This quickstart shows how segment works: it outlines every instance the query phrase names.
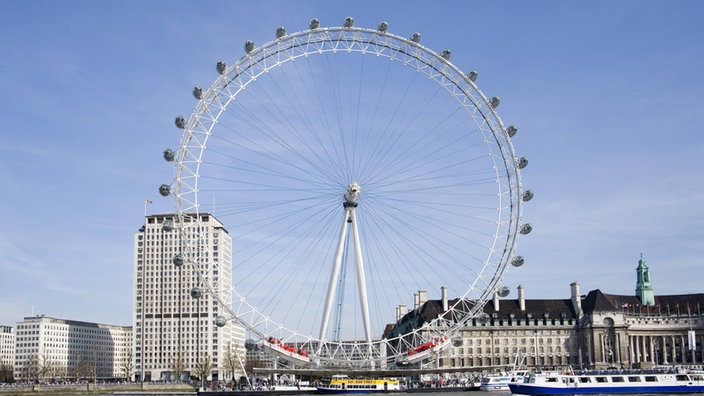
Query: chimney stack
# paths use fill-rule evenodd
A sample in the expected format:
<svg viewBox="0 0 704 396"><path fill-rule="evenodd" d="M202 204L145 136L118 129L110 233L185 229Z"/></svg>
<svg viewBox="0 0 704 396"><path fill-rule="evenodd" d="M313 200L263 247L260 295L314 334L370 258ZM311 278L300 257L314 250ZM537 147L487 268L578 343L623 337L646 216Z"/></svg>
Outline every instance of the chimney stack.
<svg viewBox="0 0 704 396"><path fill-rule="evenodd" d="M571 288L571 297L573 308L579 319L583 316L582 306L581 308L581 302L580 287L578 282L574 282L570 284Z"/></svg>
<svg viewBox="0 0 704 396"><path fill-rule="evenodd" d="M518 297L519 307L522 312L525 311L525 294L523 285L519 285L518 288Z"/></svg>
<svg viewBox="0 0 704 396"><path fill-rule="evenodd" d="M441 289L441 294L442 308L443 312L446 312L449 308L447 293L447 288L446 286L442 286Z"/></svg>
<svg viewBox="0 0 704 396"><path fill-rule="evenodd" d="M418 297L419 302L419 306L422 306L427 300L427 291L425 290L419 290L418 293L419 299Z"/></svg>
<svg viewBox="0 0 704 396"><path fill-rule="evenodd" d="M499 303L499 299L498 292L495 290L493 294L493 307L495 312L498 312L500 308Z"/></svg>

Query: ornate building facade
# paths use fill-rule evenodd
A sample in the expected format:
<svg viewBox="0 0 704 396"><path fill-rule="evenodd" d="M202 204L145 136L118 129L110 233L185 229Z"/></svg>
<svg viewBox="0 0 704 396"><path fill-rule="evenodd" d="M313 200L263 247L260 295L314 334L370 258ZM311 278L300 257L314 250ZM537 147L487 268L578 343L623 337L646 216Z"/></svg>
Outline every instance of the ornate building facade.
<svg viewBox="0 0 704 396"><path fill-rule="evenodd" d="M434 364L440 367L455 369L465 367L475 370L489 370L504 369L516 364L532 367L564 367L601 369L610 367L623 368L645 368L664 365L704 365L702 346L704 342L704 294L670 295L654 295L647 265L641 256L637 269L636 291L634 295L607 294L597 288L582 296L578 282L570 285L570 297L566 299L525 299L525 289L519 285L516 299L499 299L497 295L483 307L489 318L486 322L476 319L469 322L453 339L452 345L439 352ZM447 300L442 291L440 300L427 300L425 290L415 295L415 307L408 313L403 305L397 309L397 322L387 330L430 321L443 313L443 308L454 304L458 300Z"/></svg>

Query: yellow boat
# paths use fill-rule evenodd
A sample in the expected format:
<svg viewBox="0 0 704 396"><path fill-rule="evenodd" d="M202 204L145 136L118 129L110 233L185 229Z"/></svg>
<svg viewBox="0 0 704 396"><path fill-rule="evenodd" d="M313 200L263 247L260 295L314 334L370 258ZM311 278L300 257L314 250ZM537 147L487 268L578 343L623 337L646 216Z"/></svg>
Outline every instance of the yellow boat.
<svg viewBox="0 0 704 396"><path fill-rule="evenodd" d="M346 375L334 375L328 384L317 387L318 393L331 394L349 394L370 393L393 392L398 392L402 390L399 379L390 379L386 378L374 379L355 379L351 378Z"/></svg>

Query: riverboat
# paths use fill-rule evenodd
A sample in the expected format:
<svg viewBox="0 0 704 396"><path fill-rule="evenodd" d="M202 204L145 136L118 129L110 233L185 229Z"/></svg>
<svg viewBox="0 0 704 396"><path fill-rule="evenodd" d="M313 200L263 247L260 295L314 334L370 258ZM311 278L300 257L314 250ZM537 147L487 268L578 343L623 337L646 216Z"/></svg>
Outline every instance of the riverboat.
<svg viewBox="0 0 704 396"><path fill-rule="evenodd" d="M389 379L385 378L375 379L355 379L351 378L346 375L334 375L329 383L317 387L317 392L325 394L355 394L370 393L393 392L398 392L402 390L399 379Z"/></svg>
<svg viewBox="0 0 704 396"><path fill-rule="evenodd" d="M513 394L532 395L571 395L594 394L671 394L704 393L704 375L697 373L672 371L668 372L651 370L637 371L617 371L553 373L540 373L530 374L523 383L509 383L509 389Z"/></svg>
<svg viewBox="0 0 704 396"><path fill-rule="evenodd" d="M511 383L522 383L528 374L528 372L524 370L513 370L508 372L482 377L479 386L479 390L484 391L496 391L507 392L510 390L509 385Z"/></svg>

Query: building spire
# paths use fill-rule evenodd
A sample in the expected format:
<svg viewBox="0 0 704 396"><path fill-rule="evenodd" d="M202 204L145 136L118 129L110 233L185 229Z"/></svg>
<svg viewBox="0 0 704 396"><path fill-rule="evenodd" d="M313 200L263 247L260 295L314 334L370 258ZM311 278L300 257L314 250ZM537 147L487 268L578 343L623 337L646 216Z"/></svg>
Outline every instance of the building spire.
<svg viewBox="0 0 704 396"><path fill-rule="evenodd" d="M641 305L650 306L654 306L654 295L652 285L649 274L649 269L643 257L643 253L641 251L640 258L636 272L637 272L636 295L641 300Z"/></svg>

